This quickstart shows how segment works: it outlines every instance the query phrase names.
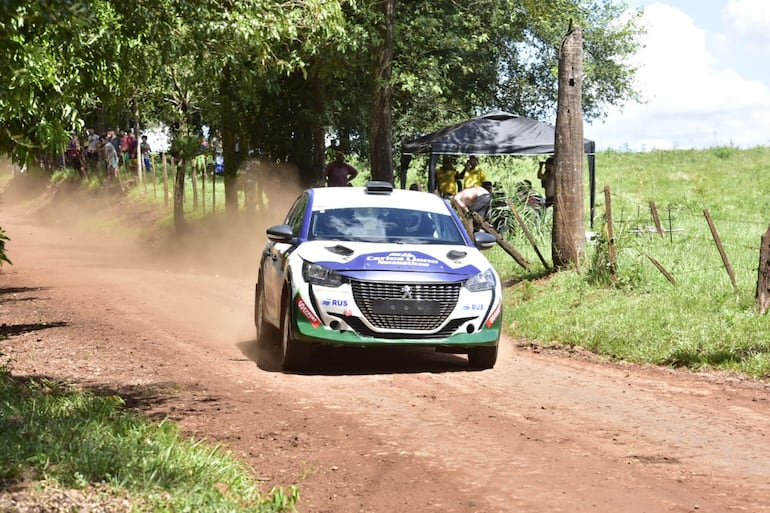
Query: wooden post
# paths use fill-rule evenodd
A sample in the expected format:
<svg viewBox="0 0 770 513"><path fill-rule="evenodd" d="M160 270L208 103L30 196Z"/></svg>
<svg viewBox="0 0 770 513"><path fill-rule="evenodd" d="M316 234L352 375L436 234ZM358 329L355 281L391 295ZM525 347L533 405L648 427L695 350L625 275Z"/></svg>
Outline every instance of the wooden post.
<svg viewBox="0 0 770 513"><path fill-rule="evenodd" d="M198 164L200 156L196 156L198 157L193 158L191 167L192 171L192 181L193 203L193 211L197 213L198 207L198 197L197 180Z"/></svg>
<svg viewBox="0 0 770 513"><path fill-rule="evenodd" d="M169 205L169 192L168 173L166 155L164 152L161 156L162 164L163 181L164 193L164 207L167 209Z"/></svg>
<svg viewBox="0 0 770 513"><path fill-rule="evenodd" d="M482 216L475 212L472 212L473 219L486 231L491 234L496 238L497 242L507 253L513 257L516 262L526 270L531 270L531 266L524 256L522 255L501 236Z"/></svg>
<svg viewBox="0 0 770 513"><path fill-rule="evenodd" d="M510 200L511 199L506 199L506 203L513 213L519 225L523 231L528 240L532 246L541 262L547 271L549 268L548 264L541 253L532 235L518 211Z"/></svg>
<svg viewBox="0 0 770 513"><path fill-rule="evenodd" d="M206 196L205 192L206 172L206 166L204 166L202 170L201 177L201 193L202 207L202 211L205 215L206 209Z"/></svg>
<svg viewBox="0 0 770 513"><path fill-rule="evenodd" d="M614 230L612 216L610 185L605 185L604 190L606 211L608 242L608 256L611 274L611 283L615 282L617 278L616 261L616 255L614 237Z"/></svg>
<svg viewBox="0 0 770 513"><path fill-rule="evenodd" d="M725 267L734 289L737 289L737 286L735 276L724 249L721 240L708 210L709 209L704 209L704 213L710 229Z"/></svg>
<svg viewBox="0 0 770 513"><path fill-rule="evenodd" d="M152 177L153 198L157 198L157 187L156 168L156 164L153 155L149 153L148 158L150 162L151 173L148 175Z"/></svg>
<svg viewBox="0 0 770 513"><path fill-rule="evenodd" d="M764 315L770 308L770 226L761 239L760 254L756 295L756 305L761 315Z"/></svg>
<svg viewBox="0 0 770 513"><path fill-rule="evenodd" d="M212 176L212 213L215 213L216 209L216 181L215 177L216 173L215 172Z"/></svg>
<svg viewBox="0 0 770 513"><path fill-rule="evenodd" d="M657 232L659 236L663 237L664 233L660 221L657 210L656 205L654 201L650 201L650 208L652 216L655 226Z"/></svg>
<svg viewBox="0 0 770 513"><path fill-rule="evenodd" d="M666 278L672 285L676 285L675 279L656 259L646 254L647 257Z"/></svg>
<svg viewBox="0 0 770 513"><path fill-rule="evenodd" d="M486 231L494 236L501 247L514 258L517 263L527 270L531 269L530 263L514 248L482 217L477 212L471 212L473 219ZM472 240L473 238L473 223L467 220L468 208L457 200L453 201L460 214L461 219Z"/></svg>

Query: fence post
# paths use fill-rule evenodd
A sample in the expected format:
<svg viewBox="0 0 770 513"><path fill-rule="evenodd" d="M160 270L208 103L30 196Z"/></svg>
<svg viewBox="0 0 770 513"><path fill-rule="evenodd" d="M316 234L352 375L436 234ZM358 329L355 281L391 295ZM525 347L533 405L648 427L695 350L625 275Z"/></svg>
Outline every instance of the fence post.
<svg viewBox="0 0 770 513"><path fill-rule="evenodd" d="M611 282L614 283L617 278L615 245L614 238L614 231L612 217L610 186L605 184L604 190L606 211L608 242L608 253L611 275Z"/></svg>
<svg viewBox="0 0 770 513"><path fill-rule="evenodd" d="M735 276L724 249L708 209L704 209L704 214L706 218L717 247L734 289L737 289L737 286Z"/></svg>
<svg viewBox="0 0 770 513"><path fill-rule="evenodd" d="M656 267L666 278L672 285L676 285L674 277L654 258L649 255L646 255L647 257Z"/></svg>
<svg viewBox="0 0 770 513"><path fill-rule="evenodd" d="M651 212L655 226L656 230L660 237L663 237L664 233L660 221L656 205L654 201L649 201Z"/></svg>
<svg viewBox="0 0 770 513"><path fill-rule="evenodd" d="M503 239L503 237L476 212L471 212L473 219L489 233L495 237L498 243L505 251L511 255L518 264L528 271L530 270L530 264L520 253ZM465 205L455 198L453 203L459 214L462 222L471 238L475 242L473 227L473 222L467 219L467 214L469 210Z"/></svg>
<svg viewBox="0 0 770 513"><path fill-rule="evenodd" d="M770 307L770 226L761 239L760 254L756 295L756 305L761 315L764 315Z"/></svg>
<svg viewBox="0 0 770 513"><path fill-rule="evenodd" d="M546 270L548 270L549 266L540 251L531 233L521 217L518 211L513 204L510 199L506 199L506 203L514 215L516 219L528 240L532 246L541 262Z"/></svg>
<svg viewBox="0 0 770 513"><path fill-rule="evenodd" d="M191 172L191 186L193 194L193 211L197 213L198 209L198 193L197 174L198 168L199 156L192 159Z"/></svg>
<svg viewBox="0 0 770 513"><path fill-rule="evenodd" d="M206 186L205 188L206 180L206 168L204 165L201 175L201 193L202 207L202 211L205 215L206 209Z"/></svg>
<svg viewBox="0 0 770 513"><path fill-rule="evenodd" d="M169 192L168 171L167 166L166 153L162 153L161 157L162 163L163 180L164 192L164 207L168 210L169 202Z"/></svg>
<svg viewBox="0 0 770 513"><path fill-rule="evenodd" d="M216 174L215 172L212 176L212 213L216 213Z"/></svg>

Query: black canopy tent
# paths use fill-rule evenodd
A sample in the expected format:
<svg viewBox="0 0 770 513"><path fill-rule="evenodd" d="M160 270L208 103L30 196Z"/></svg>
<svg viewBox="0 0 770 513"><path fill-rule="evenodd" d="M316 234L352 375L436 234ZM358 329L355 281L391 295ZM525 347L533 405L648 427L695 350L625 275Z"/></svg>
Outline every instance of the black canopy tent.
<svg viewBox="0 0 770 513"><path fill-rule="evenodd" d="M440 155L536 155L553 154L555 145L555 127L533 119L520 117L506 112L497 111L489 113L434 132L403 143L400 175L401 187L405 186L407 168L414 154L430 153L428 180L428 190L432 191L436 190L436 164ZM595 142L584 138L584 150L588 158L590 194L590 220L593 227L595 199Z"/></svg>

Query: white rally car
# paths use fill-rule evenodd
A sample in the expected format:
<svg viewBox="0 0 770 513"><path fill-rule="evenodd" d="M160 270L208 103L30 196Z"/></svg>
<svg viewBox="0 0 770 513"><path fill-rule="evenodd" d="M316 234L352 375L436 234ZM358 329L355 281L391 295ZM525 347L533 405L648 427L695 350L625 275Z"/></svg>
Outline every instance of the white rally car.
<svg viewBox="0 0 770 513"><path fill-rule="evenodd" d="M492 368L496 362L502 322L502 294L499 276L480 251L495 245L495 238L484 232L474 233L475 245L447 200L426 192L396 189L386 182L370 182L364 187L307 188L295 201L282 224L267 229L268 242L263 250L255 293L255 320L260 358L277 360L283 370L297 370L308 365L312 346L430 346L445 351L467 354L471 368Z"/></svg>

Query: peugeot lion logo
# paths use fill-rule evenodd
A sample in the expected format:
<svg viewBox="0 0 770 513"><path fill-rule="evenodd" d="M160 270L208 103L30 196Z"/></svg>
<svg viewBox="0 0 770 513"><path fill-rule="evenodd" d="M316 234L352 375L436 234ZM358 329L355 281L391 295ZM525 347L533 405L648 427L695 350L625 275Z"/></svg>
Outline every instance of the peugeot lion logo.
<svg viewBox="0 0 770 513"><path fill-rule="evenodd" d="M412 299L412 288L408 285L406 285L401 288L401 298L404 299Z"/></svg>

